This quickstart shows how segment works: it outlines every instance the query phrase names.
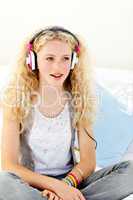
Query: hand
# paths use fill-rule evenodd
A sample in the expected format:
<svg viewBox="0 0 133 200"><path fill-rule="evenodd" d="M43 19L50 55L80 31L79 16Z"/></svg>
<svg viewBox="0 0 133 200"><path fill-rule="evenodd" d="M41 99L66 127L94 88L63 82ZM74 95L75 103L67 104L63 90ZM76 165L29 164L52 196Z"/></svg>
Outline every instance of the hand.
<svg viewBox="0 0 133 200"><path fill-rule="evenodd" d="M63 181L61 180L57 180L56 178L53 189L54 193L58 195L61 199L66 200L86 200L82 193L81 193L79 189L76 188L69 185Z"/></svg>
<svg viewBox="0 0 133 200"><path fill-rule="evenodd" d="M41 192L42 194L42 196L46 197L47 196L49 200L62 200L59 196L54 193L54 192L47 189L46 189Z"/></svg>

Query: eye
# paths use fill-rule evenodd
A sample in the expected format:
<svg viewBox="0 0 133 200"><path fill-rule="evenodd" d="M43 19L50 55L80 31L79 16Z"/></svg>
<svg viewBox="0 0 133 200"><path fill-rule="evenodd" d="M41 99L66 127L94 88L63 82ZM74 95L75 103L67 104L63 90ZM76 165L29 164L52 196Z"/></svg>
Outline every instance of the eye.
<svg viewBox="0 0 133 200"><path fill-rule="evenodd" d="M51 61L55 60L54 59L53 57L47 57L46 60Z"/></svg>
<svg viewBox="0 0 133 200"><path fill-rule="evenodd" d="M70 57L64 57L64 60L70 60Z"/></svg>

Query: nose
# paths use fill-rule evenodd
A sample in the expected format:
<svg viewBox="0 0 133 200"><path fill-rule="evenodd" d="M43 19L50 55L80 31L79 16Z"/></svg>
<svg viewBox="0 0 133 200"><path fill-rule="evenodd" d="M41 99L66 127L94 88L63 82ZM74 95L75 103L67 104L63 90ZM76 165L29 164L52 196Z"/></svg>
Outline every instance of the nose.
<svg viewBox="0 0 133 200"><path fill-rule="evenodd" d="M55 61L53 65L54 69L60 69L61 67L61 62L59 61Z"/></svg>

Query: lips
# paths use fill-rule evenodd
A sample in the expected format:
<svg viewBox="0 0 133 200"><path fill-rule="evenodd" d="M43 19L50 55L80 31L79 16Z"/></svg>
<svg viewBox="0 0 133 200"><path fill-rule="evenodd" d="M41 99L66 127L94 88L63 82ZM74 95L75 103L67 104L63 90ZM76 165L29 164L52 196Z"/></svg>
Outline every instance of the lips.
<svg viewBox="0 0 133 200"><path fill-rule="evenodd" d="M62 76L64 74L49 74L52 76L56 78L58 78Z"/></svg>

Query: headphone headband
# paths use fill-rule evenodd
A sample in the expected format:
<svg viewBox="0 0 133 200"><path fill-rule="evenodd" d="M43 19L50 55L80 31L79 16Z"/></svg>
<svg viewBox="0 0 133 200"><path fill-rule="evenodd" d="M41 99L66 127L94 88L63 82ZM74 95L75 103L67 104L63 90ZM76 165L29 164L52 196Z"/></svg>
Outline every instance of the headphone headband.
<svg viewBox="0 0 133 200"><path fill-rule="evenodd" d="M45 34L49 31L56 32L60 31L66 33L70 35L74 38L77 43L77 46L79 46L79 41L77 37L74 35L76 34L74 34L68 30L62 27L56 26L52 26L54 27L44 29L35 34L31 40L30 39L30 43L33 44L34 40L38 37L40 37L40 36Z"/></svg>

